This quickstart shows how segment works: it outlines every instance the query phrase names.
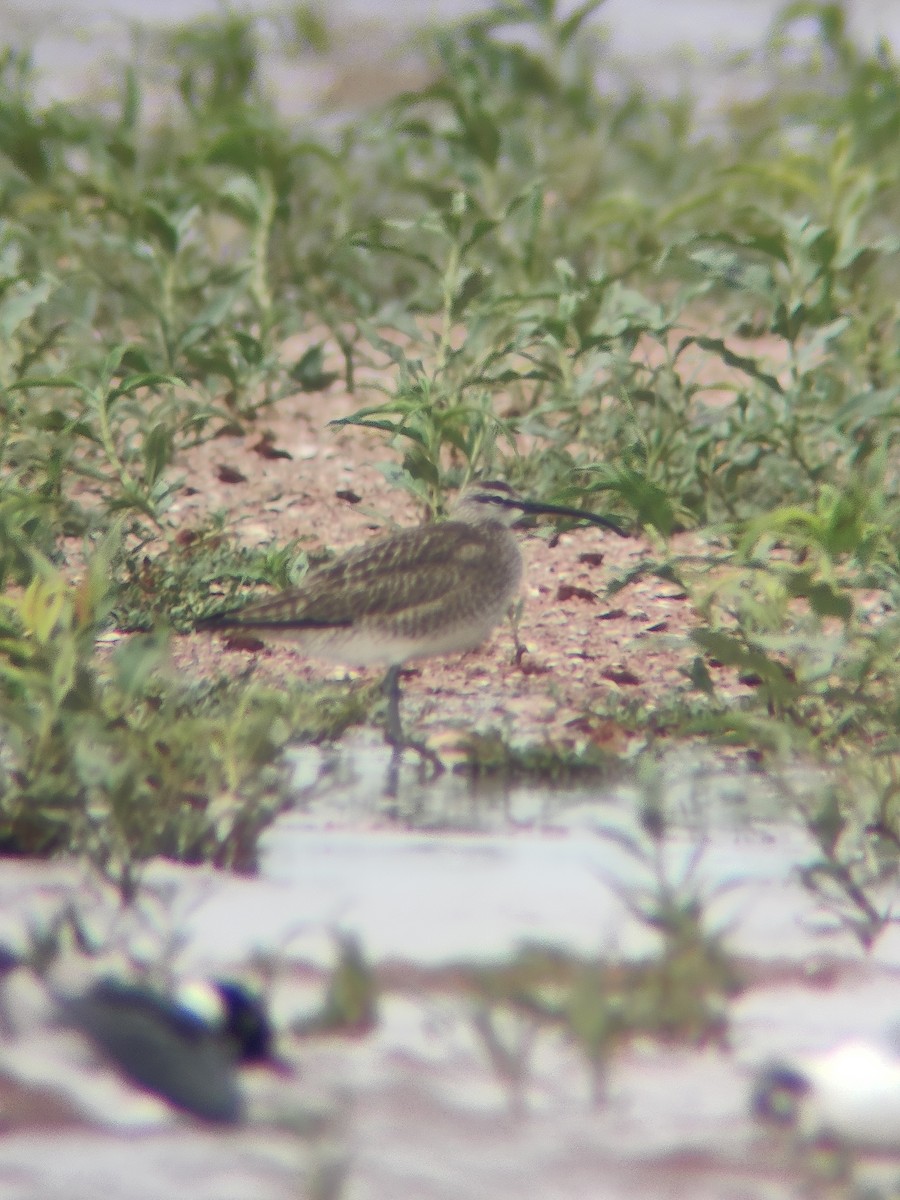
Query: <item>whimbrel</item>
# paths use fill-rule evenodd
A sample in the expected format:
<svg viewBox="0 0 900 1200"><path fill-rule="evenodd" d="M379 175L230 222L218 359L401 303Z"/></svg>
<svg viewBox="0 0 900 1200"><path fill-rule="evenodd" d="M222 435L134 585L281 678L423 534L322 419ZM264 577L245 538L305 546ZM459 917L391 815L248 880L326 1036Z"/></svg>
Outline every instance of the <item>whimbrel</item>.
<svg viewBox="0 0 900 1200"><path fill-rule="evenodd" d="M447 522L403 529L348 552L310 574L297 588L200 621L197 628L251 633L265 640L291 643L310 656L350 665L387 667L388 741L395 746L403 744L399 712L399 670L409 660L471 650L481 644L506 614L520 587L523 568L521 553L510 527L525 514L552 514L578 518L626 535L612 520L584 510L524 500L505 482L489 481L469 484L460 494Z"/></svg>

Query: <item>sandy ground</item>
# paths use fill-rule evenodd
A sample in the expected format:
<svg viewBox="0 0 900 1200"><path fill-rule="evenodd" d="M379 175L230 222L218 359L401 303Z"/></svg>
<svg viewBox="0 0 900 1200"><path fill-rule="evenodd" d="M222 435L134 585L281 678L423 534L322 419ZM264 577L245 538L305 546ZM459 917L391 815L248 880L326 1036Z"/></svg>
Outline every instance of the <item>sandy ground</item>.
<svg viewBox="0 0 900 1200"><path fill-rule="evenodd" d="M519 637L528 650L517 662L511 626L500 625L486 644L471 653L413 663L404 678L404 715L419 734L449 749L460 733L497 731L518 745L550 741L559 749L583 748L589 739L614 753L626 749L630 736L615 719L606 719L621 703L651 707L691 689L684 674L697 651L687 637L695 620L689 600L676 586L652 577L641 578L608 597L607 588L647 557L660 557L661 549L640 533L625 540L595 527L576 528L556 538L547 527L521 534L526 570ZM329 427L328 421L350 414L368 401L364 395L350 396L337 384L325 395L291 397L264 413L246 434L221 436L178 456L173 470L186 481L169 514L180 532L202 527L211 511L227 512L226 528L237 541L248 546L283 545L297 539L307 550L339 552L423 518L411 497L388 483L377 465L397 459L379 435L365 429ZM378 674L317 663L276 645L257 652L234 648L206 634L177 638L173 653L177 671L238 674L253 660L257 679L277 681L288 675L303 679L378 678ZM670 548L674 554L707 554L710 548L699 535L687 533L674 536ZM712 667L715 683L733 696L747 692L729 669Z"/></svg>

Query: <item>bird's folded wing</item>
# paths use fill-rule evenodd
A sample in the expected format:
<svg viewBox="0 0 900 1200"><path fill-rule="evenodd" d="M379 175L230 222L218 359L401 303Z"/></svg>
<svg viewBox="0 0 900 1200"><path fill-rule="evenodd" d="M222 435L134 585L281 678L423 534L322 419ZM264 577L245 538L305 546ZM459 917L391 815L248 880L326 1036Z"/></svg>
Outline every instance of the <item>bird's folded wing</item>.
<svg viewBox="0 0 900 1200"><path fill-rule="evenodd" d="M449 523L439 526L408 530L346 554L332 564L315 571L301 586L205 622L210 627L253 629L277 628L345 628L362 620L403 612L425 611L446 601L447 592L472 593L472 582L481 578L491 559L491 547L477 530L462 524Z"/></svg>

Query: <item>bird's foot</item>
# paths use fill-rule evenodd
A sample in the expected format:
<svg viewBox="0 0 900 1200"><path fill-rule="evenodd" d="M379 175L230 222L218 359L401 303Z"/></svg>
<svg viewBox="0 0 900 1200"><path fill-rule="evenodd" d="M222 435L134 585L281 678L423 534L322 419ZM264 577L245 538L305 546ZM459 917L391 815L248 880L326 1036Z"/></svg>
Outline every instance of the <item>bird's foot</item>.
<svg viewBox="0 0 900 1200"><path fill-rule="evenodd" d="M431 768L429 782L437 779L446 769L438 754L424 743L406 737L401 733L398 737L395 732L388 729L385 734L386 743L393 748L385 791L388 796L396 796L399 783L399 771L404 750L411 750L418 754L423 765L427 763Z"/></svg>

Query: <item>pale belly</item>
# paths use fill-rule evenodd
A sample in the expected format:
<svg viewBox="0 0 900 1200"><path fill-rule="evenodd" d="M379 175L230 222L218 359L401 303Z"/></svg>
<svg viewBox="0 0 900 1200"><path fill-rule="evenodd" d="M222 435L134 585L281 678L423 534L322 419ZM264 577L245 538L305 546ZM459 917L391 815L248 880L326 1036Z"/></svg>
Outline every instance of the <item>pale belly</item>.
<svg viewBox="0 0 900 1200"><path fill-rule="evenodd" d="M252 631L267 643L286 645L306 656L349 666L393 666L417 659L469 651L483 643L506 613L505 607L500 613L484 614L478 622L462 622L427 632L418 637L399 636L377 622L362 623L351 628L330 630L266 629Z"/></svg>

